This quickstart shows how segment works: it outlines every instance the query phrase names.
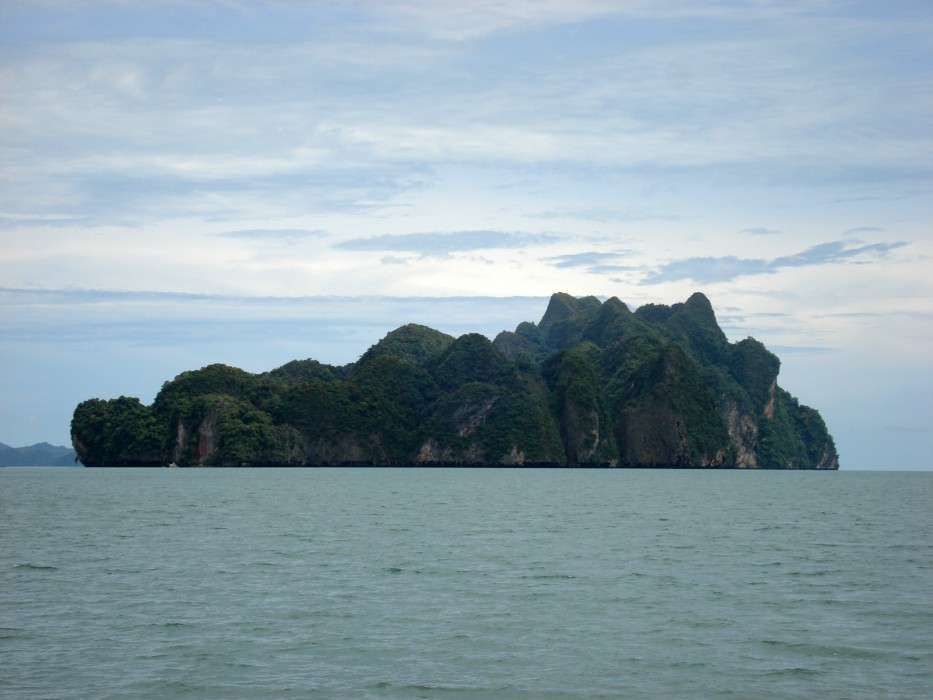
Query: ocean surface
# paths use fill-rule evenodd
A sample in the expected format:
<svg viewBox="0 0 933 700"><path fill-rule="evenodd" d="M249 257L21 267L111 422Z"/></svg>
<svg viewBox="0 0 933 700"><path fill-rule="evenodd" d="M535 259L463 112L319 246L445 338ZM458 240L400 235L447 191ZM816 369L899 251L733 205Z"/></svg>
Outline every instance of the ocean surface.
<svg viewBox="0 0 933 700"><path fill-rule="evenodd" d="M410 469L147 470L0 468L0 698L432 698L535 699L656 698L933 698L933 473L626 470Z"/></svg>

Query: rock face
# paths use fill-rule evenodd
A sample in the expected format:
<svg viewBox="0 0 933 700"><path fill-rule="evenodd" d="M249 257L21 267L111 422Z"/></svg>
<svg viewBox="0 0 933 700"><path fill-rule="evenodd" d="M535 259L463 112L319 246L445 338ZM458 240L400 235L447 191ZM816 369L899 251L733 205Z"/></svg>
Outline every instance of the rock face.
<svg viewBox="0 0 933 700"><path fill-rule="evenodd" d="M394 330L351 365L336 367L301 359L259 376L219 364L184 373L165 384L151 407L131 398L85 401L76 408L72 424L73 443L79 459L87 466L225 466L365 464L536 465L717 468L838 469L836 447L817 411L801 405L777 384L780 360L753 338L730 344L717 324L710 301L700 293L674 306L648 305L633 312L621 300L554 294L539 324L527 322L491 341L475 333L456 338L414 323Z"/></svg>

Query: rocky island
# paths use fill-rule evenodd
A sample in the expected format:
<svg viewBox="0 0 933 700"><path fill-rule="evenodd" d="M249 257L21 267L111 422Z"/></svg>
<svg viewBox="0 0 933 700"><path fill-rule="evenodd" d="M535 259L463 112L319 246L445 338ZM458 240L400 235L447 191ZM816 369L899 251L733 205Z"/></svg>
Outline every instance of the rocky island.
<svg viewBox="0 0 933 700"><path fill-rule="evenodd" d="M616 297L605 300L554 293L540 323L525 322L491 340L475 333L457 338L413 323L392 331L349 366L328 366L311 359L296 360L261 375L218 364L186 372L165 383L151 406L129 397L86 400L77 406L72 421L72 441L79 460L88 467L173 465L211 467L364 465L404 465L838 469L838 452L821 416L778 386L779 359L752 337L731 344L717 323L710 301L700 292L673 306L649 304L632 311Z"/></svg>

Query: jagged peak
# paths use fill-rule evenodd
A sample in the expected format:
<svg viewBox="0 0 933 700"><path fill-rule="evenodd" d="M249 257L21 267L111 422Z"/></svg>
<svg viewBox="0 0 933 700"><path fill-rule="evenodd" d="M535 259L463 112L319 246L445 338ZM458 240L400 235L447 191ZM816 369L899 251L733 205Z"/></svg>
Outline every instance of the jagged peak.
<svg viewBox="0 0 933 700"><path fill-rule="evenodd" d="M707 297L701 292L694 292L683 305L684 309L701 315L715 322L715 314L711 303Z"/></svg>
<svg viewBox="0 0 933 700"><path fill-rule="evenodd" d="M624 303L616 297L612 297L602 304L598 312L592 315L582 333L580 339L590 341L601 347L605 347L636 331L635 329L643 330L647 328L640 319L638 319Z"/></svg>
<svg viewBox="0 0 933 700"><path fill-rule="evenodd" d="M541 331L546 332L556 323L576 316L594 313L601 308L602 302L595 296L590 295L581 297L575 297L565 292L559 292L552 295L544 315L538 325Z"/></svg>
<svg viewBox="0 0 933 700"><path fill-rule="evenodd" d="M606 300L601 306L605 309L609 309L624 313L632 313L628 306L617 297L613 296Z"/></svg>
<svg viewBox="0 0 933 700"><path fill-rule="evenodd" d="M727 342L725 335L719 326L712 305L709 300L704 294L696 292L684 303L674 305L671 321L679 323L687 322L688 326L707 329L719 337L721 342Z"/></svg>
<svg viewBox="0 0 933 700"><path fill-rule="evenodd" d="M550 299L547 308L538 325L541 330L545 331L556 323L572 316L579 312L579 303L577 299L571 295L563 292L553 293Z"/></svg>

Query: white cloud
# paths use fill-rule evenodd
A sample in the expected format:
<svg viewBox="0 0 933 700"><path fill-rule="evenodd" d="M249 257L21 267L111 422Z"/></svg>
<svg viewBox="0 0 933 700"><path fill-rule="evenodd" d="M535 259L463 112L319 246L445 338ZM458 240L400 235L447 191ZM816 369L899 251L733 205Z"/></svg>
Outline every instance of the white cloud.
<svg viewBox="0 0 933 700"><path fill-rule="evenodd" d="M334 245L336 249L354 251L398 251L413 252L428 256L442 256L457 252L478 250L526 248L552 244L561 239L553 234L539 233L511 232L485 230L480 231L431 232L421 233L389 234L344 240Z"/></svg>

